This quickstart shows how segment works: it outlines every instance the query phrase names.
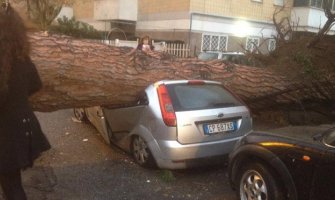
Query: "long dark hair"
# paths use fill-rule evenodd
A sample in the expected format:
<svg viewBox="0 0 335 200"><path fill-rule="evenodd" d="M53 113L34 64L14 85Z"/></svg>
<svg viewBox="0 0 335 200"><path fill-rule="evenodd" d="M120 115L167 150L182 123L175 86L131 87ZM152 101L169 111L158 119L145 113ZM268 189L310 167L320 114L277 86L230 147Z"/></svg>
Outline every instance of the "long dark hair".
<svg viewBox="0 0 335 200"><path fill-rule="evenodd" d="M16 11L11 7L9 3L2 2L0 9L0 92L8 87L7 83L8 83L11 68L14 63L18 61L23 61L23 62L29 58L30 49L30 45L26 33L26 28L24 25L23 21Z"/></svg>

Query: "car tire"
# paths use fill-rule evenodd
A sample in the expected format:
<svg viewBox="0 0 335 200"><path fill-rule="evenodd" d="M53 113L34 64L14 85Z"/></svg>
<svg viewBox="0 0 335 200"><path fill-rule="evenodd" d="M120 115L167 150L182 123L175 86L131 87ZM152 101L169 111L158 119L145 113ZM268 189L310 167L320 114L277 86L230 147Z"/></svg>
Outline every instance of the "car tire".
<svg viewBox="0 0 335 200"><path fill-rule="evenodd" d="M84 108L74 108L73 110L74 116L78 121L87 123L88 121L88 119L85 112Z"/></svg>
<svg viewBox="0 0 335 200"><path fill-rule="evenodd" d="M146 142L142 137L138 136L134 136L132 139L131 146L131 151L134 159L136 163L143 167L148 168L156 168L156 163L150 150Z"/></svg>
<svg viewBox="0 0 335 200"><path fill-rule="evenodd" d="M273 200L284 200L284 194L281 189L279 184L278 179L273 170L266 165L262 163L258 162L252 162L241 167L238 173L237 179L236 184L237 182L237 192L240 200L245 200L252 199Z"/></svg>

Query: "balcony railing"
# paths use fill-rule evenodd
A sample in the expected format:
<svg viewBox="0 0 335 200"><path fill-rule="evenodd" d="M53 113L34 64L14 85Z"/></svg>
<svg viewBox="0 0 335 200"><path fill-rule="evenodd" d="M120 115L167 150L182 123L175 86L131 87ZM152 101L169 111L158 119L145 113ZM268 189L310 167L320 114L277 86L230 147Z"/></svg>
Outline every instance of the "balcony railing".
<svg viewBox="0 0 335 200"><path fill-rule="evenodd" d="M323 9L323 5L328 1L329 1L329 5L334 12L335 8L335 0L295 0L294 3L294 7L312 7L319 8Z"/></svg>

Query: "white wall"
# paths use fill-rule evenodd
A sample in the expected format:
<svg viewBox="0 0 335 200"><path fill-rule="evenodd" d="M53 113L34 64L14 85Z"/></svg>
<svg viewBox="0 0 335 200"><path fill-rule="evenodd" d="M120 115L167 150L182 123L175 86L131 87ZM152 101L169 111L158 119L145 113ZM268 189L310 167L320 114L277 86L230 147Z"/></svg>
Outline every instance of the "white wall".
<svg viewBox="0 0 335 200"><path fill-rule="evenodd" d="M296 7L292 9L291 16L292 22L296 25L298 25L298 31L303 31L318 32L320 28L324 25L327 20L327 19L323 10L322 9L306 7ZM330 34L335 34L335 27L333 26L330 32Z"/></svg>
<svg viewBox="0 0 335 200"><path fill-rule="evenodd" d="M57 20L59 18L63 18L63 16L65 16L69 19L71 19L74 15L73 9L72 7L68 7L64 6L64 8L63 6L59 14L58 15L55 20Z"/></svg>
<svg viewBox="0 0 335 200"><path fill-rule="evenodd" d="M94 19L99 20L125 20L136 21L137 19L137 0L95 0L94 3Z"/></svg>
<svg viewBox="0 0 335 200"><path fill-rule="evenodd" d="M274 25L270 22L266 22L248 21L247 19L243 19L225 18L218 19L218 17L214 17L194 16L192 24L192 31L208 32L219 33L223 33L229 35L237 36L242 37L250 36L259 37L269 38L277 35Z"/></svg>
<svg viewBox="0 0 335 200"><path fill-rule="evenodd" d="M139 0L119 0L119 19L135 21L137 21L138 7L137 9L138 1Z"/></svg>
<svg viewBox="0 0 335 200"><path fill-rule="evenodd" d="M136 26L137 30L145 30L168 31L181 30L188 31L191 25L192 32L207 32L223 34L245 37L246 36L264 37L268 38L277 35L274 25L270 22L258 22L239 19L230 18L197 14L193 14L191 18L186 19L168 20L142 21L138 21Z"/></svg>

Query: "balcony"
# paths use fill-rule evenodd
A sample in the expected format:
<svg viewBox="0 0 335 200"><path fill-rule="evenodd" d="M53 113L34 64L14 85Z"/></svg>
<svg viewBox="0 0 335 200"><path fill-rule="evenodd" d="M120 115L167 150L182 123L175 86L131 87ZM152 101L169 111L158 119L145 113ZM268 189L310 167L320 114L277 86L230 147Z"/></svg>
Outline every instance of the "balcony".
<svg viewBox="0 0 335 200"><path fill-rule="evenodd" d="M94 18L95 20L104 21L137 21L137 0L95 0L94 3Z"/></svg>
<svg viewBox="0 0 335 200"><path fill-rule="evenodd" d="M326 0L295 0L294 2L294 6L291 12L291 18L293 23L297 30L297 31L318 32L320 28L324 25L327 20L327 16L326 18L323 8L323 5L325 1ZM334 12L335 8L335 0L330 0L331 8ZM329 30L329 34L335 34L335 27L332 27L330 31Z"/></svg>

